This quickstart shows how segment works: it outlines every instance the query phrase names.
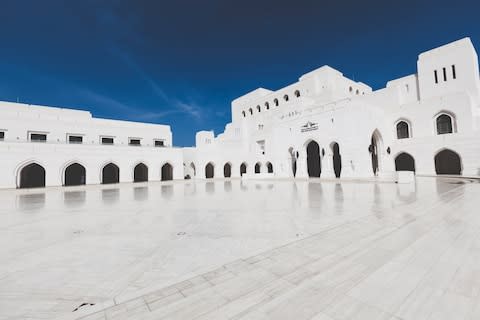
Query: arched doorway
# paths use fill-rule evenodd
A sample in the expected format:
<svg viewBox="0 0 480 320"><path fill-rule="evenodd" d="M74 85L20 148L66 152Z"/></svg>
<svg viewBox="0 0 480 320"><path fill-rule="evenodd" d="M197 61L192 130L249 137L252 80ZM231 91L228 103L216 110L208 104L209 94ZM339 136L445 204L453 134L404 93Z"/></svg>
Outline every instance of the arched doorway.
<svg viewBox="0 0 480 320"><path fill-rule="evenodd" d="M85 185L86 183L86 171L85 167L77 163L73 163L66 167L64 174L64 186L70 186Z"/></svg>
<svg viewBox="0 0 480 320"><path fill-rule="evenodd" d="M246 163L242 163L240 167L240 176L243 176L243 174L246 174L247 170L247 165Z"/></svg>
<svg viewBox="0 0 480 320"><path fill-rule="evenodd" d="M227 178L231 177L231 165L230 163L226 163L224 166L224 177Z"/></svg>
<svg viewBox="0 0 480 320"><path fill-rule="evenodd" d="M260 174L261 170L261 163L259 162L258 161L255 165L255 166L254 170L255 174Z"/></svg>
<svg viewBox="0 0 480 320"><path fill-rule="evenodd" d="M340 178L341 175L342 165L341 157L340 152L339 145L337 142L333 142L333 144L331 144L331 146L333 154L333 167L336 178Z"/></svg>
<svg viewBox="0 0 480 320"><path fill-rule="evenodd" d="M371 154L371 158L372 168L374 175L377 175L380 169L380 153L382 146L382 139L380 134L378 130L375 130L371 137L371 143L369 147L369 151Z"/></svg>
<svg viewBox="0 0 480 320"><path fill-rule="evenodd" d="M102 184L109 184L118 183L119 181L119 167L112 163L108 163L110 164L105 165L102 170Z"/></svg>
<svg viewBox="0 0 480 320"><path fill-rule="evenodd" d="M459 155L455 152L448 149L446 149L436 154L435 158L435 169L437 174L442 174L461 175L462 169L461 159Z"/></svg>
<svg viewBox="0 0 480 320"><path fill-rule="evenodd" d="M267 168L267 172L269 173L273 173L273 165L269 162L266 163Z"/></svg>
<svg viewBox="0 0 480 320"><path fill-rule="evenodd" d="M148 168L145 164L141 163L140 163L136 165L134 169L134 182L143 182L148 181Z"/></svg>
<svg viewBox="0 0 480 320"><path fill-rule="evenodd" d="M161 181L168 181L173 180L173 167L171 164L167 163L165 163L161 168Z"/></svg>
<svg viewBox="0 0 480 320"><path fill-rule="evenodd" d="M32 188L45 187L45 179L46 173L44 168L40 165L35 163L31 163L21 169L20 174L19 188Z"/></svg>
<svg viewBox="0 0 480 320"><path fill-rule="evenodd" d="M307 155L307 165L308 173L309 177L320 177L321 173L321 166L320 149L318 143L312 140L308 144L306 149Z"/></svg>
<svg viewBox="0 0 480 320"><path fill-rule="evenodd" d="M294 178L296 175L297 166L296 161L298 157L297 154L298 153L294 151L292 147L291 146L288 150L288 152L290 157L292 172Z"/></svg>
<svg viewBox="0 0 480 320"><path fill-rule="evenodd" d="M395 159L395 167L396 171L410 171L415 172L415 160L410 154L403 152L399 154L398 154Z"/></svg>
<svg viewBox="0 0 480 320"><path fill-rule="evenodd" d="M190 167L193 173L193 176L196 176L196 171L195 164L192 162L190 165Z"/></svg>
<svg viewBox="0 0 480 320"><path fill-rule="evenodd" d="M214 166L213 164L209 162L205 167L205 176L208 180L209 179L214 177Z"/></svg>

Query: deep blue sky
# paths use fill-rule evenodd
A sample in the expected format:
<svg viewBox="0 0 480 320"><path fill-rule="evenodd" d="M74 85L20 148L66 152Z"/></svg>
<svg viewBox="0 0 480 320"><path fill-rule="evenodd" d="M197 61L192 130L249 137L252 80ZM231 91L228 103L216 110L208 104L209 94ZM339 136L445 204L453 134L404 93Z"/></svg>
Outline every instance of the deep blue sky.
<svg viewBox="0 0 480 320"><path fill-rule="evenodd" d="M384 87L386 81L416 72L416 56L421 52L466 36L470 37L478 49L480 45L480 1L365 0L361 1L297 1L226 0L212 1L120 0L116 1L84 0L0 0L0 100L17 101L35 104L85 109L100 117L171 124L175 146L193 146L195 131L214 129L218 135L230 119L230 100L258 87L277 89L296 81L300 75L323 65L329 65L343 72L346 76L366 83L376 89Z"/></svg>

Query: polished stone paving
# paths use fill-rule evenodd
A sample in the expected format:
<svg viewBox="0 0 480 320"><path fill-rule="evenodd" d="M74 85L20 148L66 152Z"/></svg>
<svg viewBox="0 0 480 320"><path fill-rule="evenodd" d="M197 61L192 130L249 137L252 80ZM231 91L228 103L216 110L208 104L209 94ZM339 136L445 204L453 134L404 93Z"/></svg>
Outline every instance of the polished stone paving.
<svg viewBox="0 0 480 320"><path fill-rule="evenodd" d="M378 183L367 181L280 180L276 181L183 181L159 183L0 191L0 319L312 319L317 320L370 319L480 319L480 184L472 180L418 178L415 184Z"/></svg>

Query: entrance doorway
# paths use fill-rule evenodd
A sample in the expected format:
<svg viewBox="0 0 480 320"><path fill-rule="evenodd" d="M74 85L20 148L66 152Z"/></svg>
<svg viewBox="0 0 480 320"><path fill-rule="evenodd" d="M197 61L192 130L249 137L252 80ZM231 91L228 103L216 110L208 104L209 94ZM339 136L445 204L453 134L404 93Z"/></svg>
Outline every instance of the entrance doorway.
<svg viewBox="0 0 480 320"><path fill-rule="evenodd" d="M207 179L213 178L214 176L214 167L212 163L208 163L205 168L205 175Z"/></svg>
<svg viewBox="0 0 480 320"><path fill-rule="evenodd" d="M376 130L375 130L371 138L371 143L369 147L369 151L371 154L371 158L372 168L374 175L377 175L380 169L380 153L382 145L382 139L380 133Z"/></svg>
<svg viewBox="0 0 480 320"><path fill-rule="evenodd" d="M333 167L336 178L340 178L341 174L342 166L341 156L340 153L339 144L335 142L334 142L332 146L333 156Z"/></svg>
<svg viewBox="0 0 480 320"><path fill-rule="evenodd" d="M109 184L118 183L119 181L119 167L112 163L110 163L103 167L102 172L102 184Z"/></svg>
<svg viewBox="0 0 480 320"><path fill-rule="evenodd" d="M320 149L318 143L314 141L310 141L312 142L309 142L306 149L307 153L307 163L308 173L309 177L320 177L321 173L321 168Z"/></svg>
<svg viewBox="0 0 480 320"><path fill-rule="evenodd" d="M409 154L404 152L401 152L395 159L395 167L396 171L410 171L415 172L415 161L413 157Z"/></svg>
<svg viewBox="0 0 480 320"><path fill-rule="evenodd" d="M148 168L145 164L141 163L140 163L136 165L134 169L134 182L143 182L148 181Z"/></svg>
<svg viewBox="0 0 480 320"><path fill-rule="evenodd" d="M20 179L19 188L32 188L45 187L45 169L40 165L35 163L31 163L20 170Z"/></svg>
<svg viewBox="0 0 480 320"><path fill-rule="evenodd" d="M71 186L84 185L86 182L86 168L81 165L77 163L73 163L68 166L65 170L64 177L64 186Z"/></svg>
<svg viewBox="0 0 480 320"><path fill-rule="evenodd" d="M460 156L455 152L449 149L445 149L437 154L435 157L435 169L437 174L442 174L461 175L462 170L462 166Z"/></svg>
<svg viewBox="0 0 480 320"><path fill-rule="evenodd" d="M224 177L226 178L230 178L231 176L231 165L230 163L226 163L224 166Z"/></svg>
<svg viewBox="0 0 480 320"><path fill-rule="evenodd" d="M168 181L173 180L173 167L171 164L167 163L166 163L162 166L161 171L161 181Z"/></svg>

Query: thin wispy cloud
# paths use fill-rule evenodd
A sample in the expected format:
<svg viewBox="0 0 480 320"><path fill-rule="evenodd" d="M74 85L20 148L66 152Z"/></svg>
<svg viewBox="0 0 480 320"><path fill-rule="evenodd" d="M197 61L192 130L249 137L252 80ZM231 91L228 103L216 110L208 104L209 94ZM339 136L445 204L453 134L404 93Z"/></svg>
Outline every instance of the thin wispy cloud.
<svg viewBox="0 0 480 320"><path fill-rule="evenodd" d="M112 53L118 57L131 69L149 86L152 91L161 101L182 113L186 114L199 121L202 120L202 115L204 110L196 103L188 101L188 102L183 100L176 97L171 97L165 93L165 92L157 82L150 76L136 63L133 60L130 56L116 46L110 48Z"/></svg>

